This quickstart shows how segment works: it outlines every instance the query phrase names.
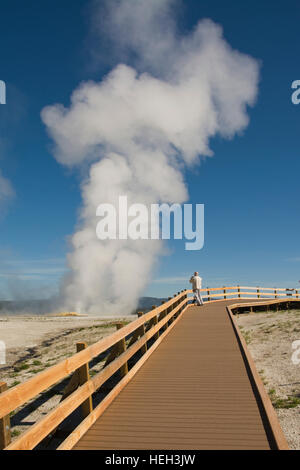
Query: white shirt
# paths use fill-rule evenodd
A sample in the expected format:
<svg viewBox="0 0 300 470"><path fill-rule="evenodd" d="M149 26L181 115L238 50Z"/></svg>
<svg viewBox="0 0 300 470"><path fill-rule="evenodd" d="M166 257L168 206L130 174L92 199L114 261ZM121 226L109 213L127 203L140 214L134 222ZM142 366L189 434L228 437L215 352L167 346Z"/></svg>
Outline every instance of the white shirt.
<svg viewBox="0 0 300 470"><path fill-rule="evenodd" d="M190 281L192 284L193 290L196 289L201 289L202 283L202 278L199 276L192 276L192 279L191 277Z"/></svg>

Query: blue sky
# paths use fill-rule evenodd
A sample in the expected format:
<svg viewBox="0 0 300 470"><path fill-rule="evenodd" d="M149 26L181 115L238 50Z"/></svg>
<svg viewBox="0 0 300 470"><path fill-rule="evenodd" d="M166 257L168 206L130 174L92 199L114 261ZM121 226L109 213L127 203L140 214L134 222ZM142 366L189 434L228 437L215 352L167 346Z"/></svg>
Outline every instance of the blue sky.
<svg viewBox="0 0 300 470"><path fill-rule="evenodd" d="M229 285L234 284L295 287L300 279L299 216L300 203L299 174L300 167L299 150L300 107L291 103L291 83L300 78L300 55L299 2L290 0L273 2L263 1L240 2L229 0L191 1L186 1L180 21L180 28L187 33L202 18L208 17L222 25L225 37L232 47L259 60L261 64L259 94L256 106L250 110L250 124L243 134L229 141L216 138L210 144L215 153L197 168L185 171L185 179L189 189L191 203L205 203L205 247L199 252L184 251L184 242L169 242L170 255L162 257L153 278L144 295L165 296L188 286L186 280L195 269L203 276L205 286ZM47 0L39 1L2 0L0 8L0 79L7 83L7 105L0 105L0 166L4 176L10 180L15 191L15 197L0 209L0 298L47 296L55 293L64 270L68 236L73 233L81 200L79 188L80 175L75 171L67 170L56 162L51 153L51 144L39 114L43 107L58 102L67 104L71 93L81 81L91 79L99 81L109 68L104 59L101 66L96 67L89 52L90 45L89 2L84 0ZM104 49L98 53L107 56L108 51Z"/></svg>

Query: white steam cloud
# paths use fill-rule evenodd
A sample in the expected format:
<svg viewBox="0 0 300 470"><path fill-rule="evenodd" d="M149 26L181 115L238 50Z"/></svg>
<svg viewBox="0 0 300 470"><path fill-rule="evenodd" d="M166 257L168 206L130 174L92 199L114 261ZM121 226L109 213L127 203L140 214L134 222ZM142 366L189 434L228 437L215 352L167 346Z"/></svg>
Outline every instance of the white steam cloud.
<svg viewBox="0 0 300 470"><path fill-rule="evenodd" d="M101 19L101 25L130 57L134 52L136 69L120 63L99 84L91 81L81 84L72 94L70 107L59 105L46 107L42 112L42 118L55 144L54 154L58 162L70 167L91 164L89 177L82 185L83 204L78 231L72 236L72 249L68 257L70 274L65 280L63 291L66 307L88 312L126 314L135 307L138 298L149 279L153 265L161 251L161 242L148 240L115 240L100 242L96 237L96 209L100 203L117 203L120 195L127 195L129 203L181 203L187 200L188 196L182 173L185 165L195 164L201 157L212 156L208 140L217 134L229 139L248 125L247 106L254 104L257 93L258 65L255 60L232 49L223 38L221 28L209 20L201 21L190 35L181 38L176 30L173 15L175 2L171 0L110 0L106 5L105 25Z"/></svg>

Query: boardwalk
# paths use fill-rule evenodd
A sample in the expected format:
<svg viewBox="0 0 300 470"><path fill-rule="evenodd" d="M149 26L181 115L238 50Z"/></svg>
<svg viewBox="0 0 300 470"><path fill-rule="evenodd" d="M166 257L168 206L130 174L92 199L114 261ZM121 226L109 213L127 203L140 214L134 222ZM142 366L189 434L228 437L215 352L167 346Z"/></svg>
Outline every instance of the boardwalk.
<svg viewBox="0 0 300 470"><path fill-rule="evenodd" d="M236 303L236 300L208 304L203 307L192 307L187 310L177 324L99 419L86 433L76 445L75 450L92 449L258 449L271 449L274 445L268 433L268 428L255 396L235 333L225 307L231 303Z"/></svg>

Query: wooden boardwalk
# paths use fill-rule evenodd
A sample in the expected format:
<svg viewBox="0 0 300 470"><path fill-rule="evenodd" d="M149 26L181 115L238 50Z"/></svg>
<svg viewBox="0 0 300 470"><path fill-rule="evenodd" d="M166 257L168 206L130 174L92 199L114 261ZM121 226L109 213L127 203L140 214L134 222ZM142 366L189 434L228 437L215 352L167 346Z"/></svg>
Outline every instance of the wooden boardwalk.
<svg viewBox="0 0 300 470"><path fill-rule="evenodd" d="M120 393L97 421L76 444L74 450L109 449L113 450L132 449L269 449L275 447L263 410L253 384L231 321L226 309L226 305L238 302L235 300L210 303L202 307L191 307L184 313L179 321L132 379Z"/></svg>

